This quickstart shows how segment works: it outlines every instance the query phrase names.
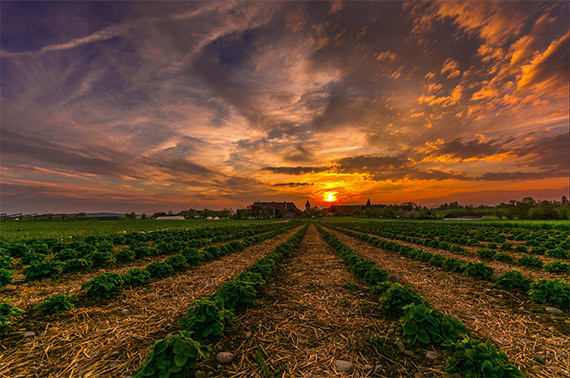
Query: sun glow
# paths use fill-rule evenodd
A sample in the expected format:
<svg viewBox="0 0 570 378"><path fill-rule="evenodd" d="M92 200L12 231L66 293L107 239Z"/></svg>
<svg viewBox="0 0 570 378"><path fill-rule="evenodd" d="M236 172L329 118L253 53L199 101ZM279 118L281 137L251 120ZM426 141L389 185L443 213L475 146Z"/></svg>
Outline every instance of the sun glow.
<svg viewBox="0 0 570 378"><path fill-rule="evenodd" d="M336 202L337 200L336 195L339 193L337 192L326 192L324 198L325 201L328 202Z"/></svg>

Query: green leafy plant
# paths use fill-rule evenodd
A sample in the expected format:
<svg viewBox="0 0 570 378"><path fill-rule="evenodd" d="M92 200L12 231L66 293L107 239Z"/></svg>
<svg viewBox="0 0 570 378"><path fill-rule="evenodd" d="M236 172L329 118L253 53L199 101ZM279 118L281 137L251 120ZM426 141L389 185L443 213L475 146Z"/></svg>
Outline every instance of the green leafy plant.
<svg viewBox="0 0 570 378"><path fill-rule="evenodd" d="M379 301L380 303L380 307L397 313L401 313L404 307L410 304L423 304L427 306L429 302L413 291L412 287L408 285L404 286L398 283L393 283L386 291Z"/></svg>
<svg viewBox="0 0 570 378"><path fill-rule="evenodd" d="M91 263L93 268L106 267L112 264L114 261L113 255L109 252L101 252L97 251L92 253L87 256L87 260Z"/></svg>
<svg viewBox="0 0 570 378"><path fill-rule="evenodd" d="M208 347L202 346L200 342L196 341L191 338L191 333L187 331L179 331L178 333L156 342L150 355L146 357L133 377L135 378L146 377L151 377L168 378L171 376L179 377L194 376L193 371L199 367L197 361L208 358L210 351Z"/></svg>
<svg viewBox="0 0 570 378"><path fill-rule="evenodd" d="M345 284L342 286L345 288L354 291L358 290L358 286L356 282L353 280L347 280Z"/></svg>
<svg viewBox="0 0 570 378"><path fill-rule="evenodd" d="M225 307L232 310L240 306L246 305L254 301L257 296L256 288L263 284L265 282L260 274L248 272L250 275L244 278L239 277L226 282L217 293L216 296L222 299Z"/></svg>
<svg viewBox="0 0 570 378"><path fill-rule="evenodd" d="M568 284L562 280L557 279L555 280L551 280L541 279L532 285L528 293L531 297L531 299L539 303L549 303L561 308L568 310L569 304L569 291L570 289Z"/></svg>
<svg viewBox="0 0 570 378"><path fill-rule="evenodd" d="M507 290L514 290L521 291L526 293L530 288L530 286L534 281L530 278L523 276L521 272L515 269L498 277L495 285L499 288Z"/></svg>
<svg viewBox="0 0 570 378"><path fill-rule="evenodd" d="M78 257L79 255L74 249L68 248L64 248L57 253L54 258L56 260L63 261L74 258Z"/></svg>
<svg viewBox="0 0 570 378"><path fill-rule="evenodd" d="M0 255L0 268L11 268L13 265L13 260L10 256L6 255Z"/></svg>
<svg viewBox="0 0 570 378"><path fill-rule="evenodd" d="M13 317L16 317L24 313L24 311L13 305L10 299L5 299L0 302L0 337L7 326L7 322Z"/></svg>
<svg viewBox="0 0 570 378"><path fill-rule="evenodd" d="M490 267L483 263L476 263L468 262L465 266L464 271L463 269L463 274L474 278L485 280L492 280L494 271L493 267Z"/></svg>
<svg viewBox="0 0 570 378"><path fill-rule="evenodd" d="M554 249L546 251L546 255L550 257L561 258L567 259L569 256L569 249L557 248L555 249Z"/></svg>
<svg viewBox="0 0 570 378"><path fill-rule="evenodd" d="M477 251L477 255L482 259L492 259L497 253L496 251L488 248L482 248Z"/></svg>
<svg viewBox="0 0 570 378"><path fill-rule="evenodd" d="M91 262L87 261L86 259L80 258L74 258L64 262L63 267L63 272L68 273L80 272L84 272L89 270L93 267L92 266Z"/></svg>
<svg viewBox="0 0 570 378"><path fill-rule="evenodd" d="M129 248L122 248L115 254L115 258L117 262L121 263L125 263L129 262L137 260L136 259L136 252L132 250Z"/></svg>
<svg viewBox="0 0 570 378"><path fill-rule="evenodd" d="M570 269L569 265L567 263L560 261L556 261L546 264L544 267L545 270L552 273L568 273Z"/></svg>
<svg viewBox="0 0 570 378"><path fill-rule="evenodd" d="M68 294L60 294L62 293L46 297L44 301L34 307L40 310L46 315L50 315L56 313L70 310L74 308L79 299L75 296Z"/></svg>
<svg viewBox="0 0 570 378"><path fill-rule="evenodd" d="M167 277L173 274L174 270L172 266L170 264L163 262L155 262L148 264L145 269L145 270L149 272L151 277L156 278L162 278Z"/></svg>
<svg viewBox="0 0 570 378"><path fill-rule="evenodd" d="M187 264L187 260L185 256L183 254L179 253L167 258L165 262L166 263L173 267L174 272L175 271L183 271L187 269L189 265Z"/></svg>
<svg viewBox="0 0 570 378"><path fill-rule="evenodd" d="M404 333L407 337L407 342L413 345L418 341L425 344L443 344L448 345L457 341L461 335L465 335L469 334L467 328L457 319L444 314L423 304L411 304L403 307L404 315L400 320Z"/></svg>
<svg viewBox="0 0 570 378"><path fill-rule="evenodd" d="M40 254L33 251L29 251L24 253L20 261L20 263L25 265L30 264L34 262L39 262L41 261L46 257L42 254Z"/></svg>
<svg viewBox="0 0 570 378"><path fill-rule="evenodd" d="M536 257L524 254L524 255L517 260L517 264L520 266L524 266L536 268L542 268L544 264L542 260L541 260Z"/></svg>
<svg viewBox="0 0 570 378"><path fill-rule="evenodd" d="M60 276L63 271L63 263L59 261L49 260L50 261L35 262L31 263L29 267L25 268L22 272L26 277L26 280L40 280L46 278L55 278Z"/></svg>
<svg viewBox="0 0 570 378"><path fill-rule="evenodd" d="M31 250L27 245L23 244L12 244L7 247L5 253L13 257L21 257L23 256L25 252L30 252Z"/></svg>
<svg viewBox="0 0 570 378"><path fill-rule="evenodd" d="M464 339L453 345L453 355L447 359L445 370L448 373L454 373L464 377L525 377L516 367L511 364L506 356L503 352L499 352L494 346L487 342L482 342L476 339Z"/></svg>
<svg viewBox="0 0 570 378"><path fill-rule="evenodd" d="M223 301L219 300L205 299L201 299L194 301L191 307L180 321L180 325L185 329L192 332L192 335L198 340L202 340L208 338L218 337L222 335L226 319L234 315L232 312L224 308Z"/></svg>
<svg viewBox="0 0 570 378"><path fill-rule="evenodd" d="M12 272L6 269L0 268L0 287L4 286L11 283L12 281Z"/></svg>
<svg viewBox="0 0 570 378"><path fill-rule="evenodd" d="M458 259L454 258L447 258L443 264L443 268L448 271L453 272L463 272L464 268L464 262Z"/></svg>
<svg viewBox="0 0 570 378"><path fill-rule="evenodd" d="M197 248L190 247L186 247L179 253L182 255L186 258L186 261L188 265L193 266L197 265L200 261L201 259L201 254Z"/></svg>
<svg viewBox="0 0 570 378"><path fill-rule="evenodd" d="M118 294L123 290L123 286L124 282L122 277L118 274L114 273L103 273L98 276L92 279L84 285L83 284L82 289L88 289L88 294L93 297L105 298L109 298Z"/></svg>
<svg viewBox="0 0 570 378"><path fill-rule="evenodd" d="M124 286L136 287L141 286L147 283L151 277L149 272L145 270L138 268L131 268L127 273L122 276L124 282Z"/></svg>

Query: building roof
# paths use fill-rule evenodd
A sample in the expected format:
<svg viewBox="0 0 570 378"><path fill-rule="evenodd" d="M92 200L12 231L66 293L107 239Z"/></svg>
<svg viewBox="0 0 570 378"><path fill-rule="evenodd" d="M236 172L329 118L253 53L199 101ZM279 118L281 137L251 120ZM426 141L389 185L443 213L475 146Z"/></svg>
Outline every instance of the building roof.
<svg viewBox="0 0 570 378"><path fill-rule="evenodd" d="M158 216L160 217L156 217L155 220L182 220L186 219L182 216Z"/></svg>
<svg viewBox="0 0 570 378"><path fill-rule="evenodd" d="M254 208L255 207L260 209L277 210L284 212L290 212L301 215L303 212L299 210L293 202L263 202L257 201L250 207Z"/></svg>

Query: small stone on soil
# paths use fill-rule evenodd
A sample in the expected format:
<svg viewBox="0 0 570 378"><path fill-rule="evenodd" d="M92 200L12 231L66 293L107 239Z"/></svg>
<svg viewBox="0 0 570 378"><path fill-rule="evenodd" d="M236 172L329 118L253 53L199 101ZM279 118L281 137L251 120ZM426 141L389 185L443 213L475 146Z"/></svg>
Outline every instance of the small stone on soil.
<svg viewBox="0 0 570 378"><path fill-rule="evenodd" d="M390 282L395 282L397 281L397 277L395 275L391 275L386 279Z"/></svg>
<svg viewBox="0 0 570 378"><path fill-rule="evenodd" d="M426 359L431 360L436 360L437 358L437 354L435 352L431 351L426 351L425 356Z"/></svg>
<svg viewBox="0 0 570 378"><path fill-rule="evenodd" d="M354 367L353 363L349 361L341 360L335 360L334 363L334 369L340 372L345 372L349 373L353 371Z"/></svg>
<svg viewBox="0 0 570 378"><path fill-rule="evenodd" d="M557 308L551 307L545 307L545 311L552 314L557 315L563 315L564 313L563 311Z"/></svg>
<svg viewBox="0 0 570 378"><path fill-rule="evenodd" d="M364 365L363 370L367 372L371 371L375 368L371 365L369 364L365 364L367 365Z"/></svg>
<svg viewBox="0 0 570 378"><path fill-rule="evenodd" d="M222 364L229 364L232 360L234 356L232 353L228 352L219 352L216 356L217 363L218 362Z"/></svg>
<svg viewBox="0 0 570 378"><path fill-rule="evenodd" d="M24 338L28 338L33 337L35 336L35 332L25 332L23 335Z"/></svg>
<svg viewBox="0 0 570 378"><path fill-rule="evenodd" d="M131 314L129 313L131 312L127 309L123 309L122 311L121 309L121 314L126 316L127 315Z"/></svg>

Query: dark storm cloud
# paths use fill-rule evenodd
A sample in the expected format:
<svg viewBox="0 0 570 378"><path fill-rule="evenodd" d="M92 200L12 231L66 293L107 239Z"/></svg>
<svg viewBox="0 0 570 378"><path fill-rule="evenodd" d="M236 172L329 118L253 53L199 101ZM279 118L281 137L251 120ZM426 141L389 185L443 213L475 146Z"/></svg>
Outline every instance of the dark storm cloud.
<svg viewBox="0 0 570 378"><path fill-rule="evenodd" d="M262 168L262 170L271 172L277 174L300 175L307 174L324 172L329 171L332 167L321 166L323 167L305 167L300 166L296 167L266 167Z"/></svg>
<svg viewBox="0 0 570 378"><path fill-rule="evenodd" d="M286 183L280 183L274 184L271 186L280 187L295 187L312 186L315 184L313 183L306 183L292 182L288 182Z"/></svg>
<svg viewBox="0 0 570 378"><path fill-rule="evenodd" d="M529 166L538 168L548 172L559 175L568 175L570 161L570 134L567 132L556 135L545 135L534 138L521 147L515 150L516 153L524 157L528 162ZM559 176L549 176L552 177L561 177Z"/></svg>
<svg viewBox="0 0 570 378"><path fill-rule="evenodd" d="M464 141L462 138L457 138L445 143L437 152L438 154L445 155L451 155L452 157L464 159L475 158L480 158L490 156L508 151L504 144L506 144L513 141L513 137L503 141L493 140L489 141L473 140Z"/></svg>

